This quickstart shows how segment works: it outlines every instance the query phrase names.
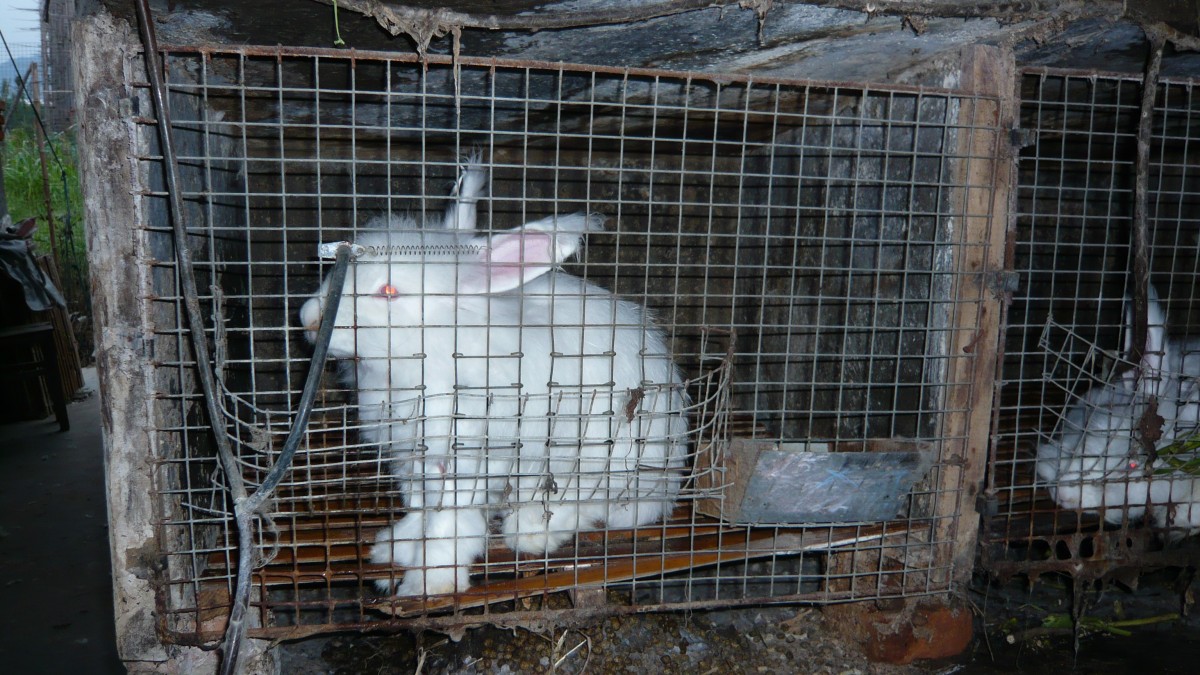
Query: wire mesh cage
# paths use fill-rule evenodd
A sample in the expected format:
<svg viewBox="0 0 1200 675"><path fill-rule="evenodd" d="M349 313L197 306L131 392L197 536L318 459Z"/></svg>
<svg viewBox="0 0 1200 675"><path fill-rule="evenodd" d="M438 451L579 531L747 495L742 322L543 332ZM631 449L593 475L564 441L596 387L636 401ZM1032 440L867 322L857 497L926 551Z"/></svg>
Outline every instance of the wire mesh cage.
<svg viewBox="0 0 1200 675"><path fill-rule="evenodd" d="M1021 280L1009 315L996 441L988 482L991 514L983 529L985 564L998 575L1063 571L1088 580L1195 561L1195 553L1176 545L1200 526L1195 457L1200 355L1196 338L1197 274L1197 118L1193 82L1165 80L1159 84L1154 108L1149 169L1148 255L1151 281L1141 309L1133 286L1135 149L1142 89L1139 77L1040 69L1022 74L1021 126L1035 139L1020 156L1015 269Z"/></svg>
<svg viewBox="0 0 1200 675"><path fill-rule="evenodd" d="M982 279L997 251L992 198L1002 142L997 98L953 90L784 81L531 63L295 49L171 47L164 56L189 234L226 417L220 421L252 486L274 462L292 420L322 303L322 244L347 240L360 248L343 291L320 399L297 455L254 538L264 562L254 573L258 637L287 637L348 628L412 625L440 627L546 619L579 610L623 612L770 602L826 602L947 592L964 569L954 540L975 492L965 471L968 435L981 433L971 398L992 384L974 346L998 319ZM156 533L165 561L158 590L164 634L181 643L211 640L223 628L237 555L229 499L196 389L151 119L139 118L153 360Z"/></svg>
<svg viewBox="0 0 1200 675"><path fill-rule="evenodd" d="M61 132L70 128L74 121L73 86L70 65L70 22L76 17L73 3L56 0L47 0L41 13L41 62L45 70L45 81L43 93L44 105L43 114L48 128L55 132Z"/></svg>

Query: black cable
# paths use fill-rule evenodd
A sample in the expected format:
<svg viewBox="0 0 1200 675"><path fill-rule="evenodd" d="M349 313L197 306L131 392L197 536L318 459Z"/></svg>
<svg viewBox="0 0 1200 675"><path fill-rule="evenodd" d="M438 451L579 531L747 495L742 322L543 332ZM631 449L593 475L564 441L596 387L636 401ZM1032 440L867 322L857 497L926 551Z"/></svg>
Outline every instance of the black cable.
<svg viewBox="0 0 1200 675"><path fill-rule="evenodd" d="M255 492L244 500L235 500L235 515L238 525L239 556L238 573L233 601L222 651L221 674L228 675L235 673L241 644L245 633L244 617L248 606L252 570L255 564L252 521L263 507L288 470L308 423L313 406L334 324L351 253L350 244L343 242L337 248L335 263L330 275L321 322L314 343L314 351L299 403L297 413L279 457Z"/></svg>
<svg viewBox="0 0 1200 675"><path fill-rule="evenodd" d="M260 486L252 495L248 495L242 474L221 421L223 416L219 405L199 303L181 198L179 172L174 148L169 109L166 104L166 91L160 71L163 67L154 32L148 0L140 0L136 3L152 100L156 111L177 260L177 274L182 287L191 343L197 361L197 369L221 464L233 502L238 539L238 569L233 601L222 648L221 672L228 675L235 672L245 631L245 614L248 606L252 571L256 561L253 538L253 521L285 474L297 449L311 413L338 307L351 252L347 242L338 246L313 355L295 419L279 457Z"/></svg>
<svg viewBox="0 0 1200 675"><path fill-rule="evenodd" d="M263 504L271 491L279 484L292 460L309 419L324 366L328 346L331 336L351 253L350 243L343 242L337 246L335 264L328 278L329 285L323 306L321 322L314 341L314 351L299 403L296 417L278 459L258 488L245 502L256 510Z"/></svg>
<svg viewBox="0 0 1200 675"><path fill-rule="evenodd" d="M178 278L182 288L185 310L190 329L190 338L197 364L197 369L212 425L216 430L222 417L217 401L214 377L209 367L210 355L205 337L205 326L198 299L199 295L194 277L192 255L187 243L187 229L184 221L185 213L182 205L179 174L171 131L171 123L162 80L156 40L150 22L149 8L145 0L139 0L137 6L142 32L152 103L157 113L157 127L161 143L169 211L172 221ZM217 433L217 450L231 481L231 490L235 499L245 498L245 487L240 472L234 472L235 460L224 433Z"/></svg>
<svg viewBox="0 0 1200 675"><path fill-rule="evenodd" d="M216 446L217 454L228 484L236 515L237 506L248 497L244 480L222 424L223 416L218 402L203 318L200 309L180 191L180 182L165 91L160 71L162 67L147 0L136 2L152 103L157 115L157 127L161 146L170 217L172 222L178 279L181 286L189 337L197 365L196 369ZM237 518L239 546L239 594L241 590L240 579L244 568L253 567L253 554L250 528L243 518ZM235 624L232 614L237 608L238 594L225 636L227 650L233 644L232 660L236 663L236 650L244 630L240 621Z"/></svg>

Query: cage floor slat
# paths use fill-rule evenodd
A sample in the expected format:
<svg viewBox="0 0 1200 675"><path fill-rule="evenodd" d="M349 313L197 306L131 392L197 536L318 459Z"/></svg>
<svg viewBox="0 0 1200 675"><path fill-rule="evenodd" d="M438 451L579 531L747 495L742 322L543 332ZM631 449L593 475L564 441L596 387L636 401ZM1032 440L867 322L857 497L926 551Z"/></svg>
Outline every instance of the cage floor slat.
<svg viewBox="0 0 1200 675"><path fill-rule="evenodd" d="M694 512L690 502L683 502L667 522L637 529L582 531L575 536L575 544L541 556L519 556L503 545L496 535L483 560L472 565L472 573L486 580L463 596L448 596L437 607L469 606L600 583L617 583L712 565L808 550L829 549L901 531L902 527L821 526L811 530L733 527ZM344 433L319 429L311 434L305 451L298 455L290 473L302 480L282 484L274 497L275 513L272 559L254 574L257 582L265 586L315 587L328 584L351 585L398 577L403 571L390 566L370 563L366 558L374 532L399 516L400 500L385 468L386 464L375 449L342 447ZM748 416L733 414L730 424L751 436L767 435ZM223 551L209 555L208 574L229 573ZM423 612L431 606L423 600Z"/></svg>
<svg viewBox="0 0 1200 675"><path fill-rule="evenodd" d="M1045 538L1074 533L1094 531L1101 528L1101 520L1099 516L1082 512L1058 509L1052 501L1041 501L1029 511L1002 516L993 517L987 524L984 535L991 540L1014 540L1018 541L1034 537Z"/></svg>
<svg viewBox="0 0 1200 675"><path fill-rule="evenodd" d="M500 545L490 547L485 560L472 565L472 573L497 576L508 574L528 575L567 568L581 571L638 559L686 556L697 552L697 565L712 564L705 556L719 548L725 548L727 553L741 553L744 557L750 550L762 555L760 542L772 536L768 530L752 532L737 528L705 535L664 537L652 528L649 533L632 533L635 537L606 544L592 533L582 533L578 546L564 548L547 556L520 556ZM256 578L267 585L290 584L333 580L386 579L396 575L398 569L386 565L365 563L360 548L353 543L322 548L311 547L294 551L284 549L263 569L256 573Z"/></svg>
<svg viewBox="0 0 1200 675"><path fill-rule="evenodd" d="M272 543L272 558L253 574L256 583L265 588L296 589L291 605L304 606L310 593L329 595L335 585L343 602L397 616L484 606L554 592L655 579L700 568L819 550L829 550L908 531L905 524L795 528L732 526L694 511L691 501L683 500L667 522L638 528L581 531L574 538L574 543L544 555L517 554L503 544L501 537L493 533L487 552L469 568L476 584L461 594L405 600L375 597L373 581L402 579L402 568L369 562L367 558L375 532L403 514L400 497L389 472L388 462L375 448L346 447L344 432L316 429L288 474L296 478L280 485L274 497L274 523L270 535L264 531L263 541ZM727 423L744 437L771 438L751 417L734 413ZM231 573L224 550L209 555L207 574L221 576ZM251 485L272 459L273 448L247 468ZM329 601L313 599L322 608Z"/></svg>
<svg viewBox="0 0 1200 675"><path fill-rule="evenodd" d="M595 560L579 556L566 569L480 584L458 594L411 599L391 598L367 606L398 617L412 616L451 609L469 609L491 604L576 588L599 587L604 585L658 577L672 573L724 563L739 562L776 555L835 548L883 536L885 526L873 526L869 528L844 528L858 530L859 535L836 538L799 529L779 530L765 529L737 531L747 537L743 546L725 547L719 535L700 538L691 541L687 551L671 552L667 546L658 554L639 552L635 555L614 557L610 555ZM903 528L896 528L891 535Z"/></svg>
<svg viewBox="0 0 1200 675"><path fill-rule="evenodd" d="M391 521L390 514L361 512L356 515L324 516L319 513L281 517L276 520L277 538L274 542L278 547L271 561L263 571L263 575L292 577L276 571L286 566L319 563L343 563L364 560L362 540ZM580 532L577 536L580 551L645 541L689 540L694 538L739 532L744 530L723 530L719 522L709 519L693 522L690 508L685 506L678 509L670 522L632 530L597 530ZM512 562L513 553L498 543L489 548L488 560ZM225 570L225 555L219 551L209 555L209 571Z"/></svg>
<svg viewBox="0 0 1200 675"><path fill-rule="evenodd" d="M731 527L693 513L686 504L678 508L670 522L632 530L587 531L577 534L577 544L546 556L519 556L496 541L483 560L471 567L474 574L522 577L500 582L498 599L511 598L514 584L526 594L547 589L562 590L584 583L613 583L732 561L811 550L827 550L904 531L904 526L822 527L809 530ZM389 522L386 514L279 519L278 547L270 561L255 573L256 581L267 586L306 586L333 583L359 583L397 576L397 568L367 562L363 535ZM209 574L226 571L226 557L216 552L209 559ZM546 577L544 582L528 581L526 577Z"/></svg>
<svg viewBox="0 0 1200 675"><path fill-rule="evenodd" d="M395 570L373 565L333 573L329 569L297 567L294 575L277 577L266 571L255 574L258 583L293 585L298 588L307 585L358 584L361 595L337 599L297 597L279 606L287 611L317 610L322 612L338 608L355 612L374 611L400 618L472 609L575 589L601 588L606 584L626 583L639 579L652 580L665 575L706 566L741 562L783 554L831 550L907 534L910 528L902 522L868 526L775 529L771 528L726 528L725 538L742 540L743 546L723 548L720 536L712 535L686 540L658 540L657 555L644 548L650 541L641 542L637 555L631 555L628 546L622 556L612 551L594 558L581 557L578 561L552 569L541 562L513 571L488 573L470 589L459 594L418 598L372 598L366 582L389 577ZM213 582L201 596L207 599L198 611L216 622L209 627L214 640L220 633L220 618L228 606L228 594L224 582Z"/></svg>

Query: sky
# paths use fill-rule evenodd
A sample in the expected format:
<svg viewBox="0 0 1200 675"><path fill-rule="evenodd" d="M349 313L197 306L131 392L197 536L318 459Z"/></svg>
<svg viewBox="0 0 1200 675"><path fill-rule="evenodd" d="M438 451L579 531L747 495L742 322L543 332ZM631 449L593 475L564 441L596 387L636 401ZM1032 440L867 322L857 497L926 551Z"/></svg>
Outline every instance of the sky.
<svg viewBox="0 0 1200 675"><path fill-rule="evenodd" d="M0 29L8 43L31 44L36 44L40 42L40 36L37 10L40 5L40 0L0 0Z"/></svg>

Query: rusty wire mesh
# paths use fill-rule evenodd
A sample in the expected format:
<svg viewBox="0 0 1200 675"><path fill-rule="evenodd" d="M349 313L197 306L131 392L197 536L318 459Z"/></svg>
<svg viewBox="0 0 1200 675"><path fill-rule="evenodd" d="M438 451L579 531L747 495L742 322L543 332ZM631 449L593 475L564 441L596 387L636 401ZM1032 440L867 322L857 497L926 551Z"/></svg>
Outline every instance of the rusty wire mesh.
<svg viewBox="0 0 1200 675"><path fill-rule="evenodd" d="M975 164L993 163L994 156L963 154L965 134L994 130L962 92L856 84L790 82L470 59L417 61L405 55L285 49L171 48L165 56L194 250L229 417L223 421L252 482L268 465L291 415L310 350L296 314L322 281L317 243L360 237L364 223L380 213L441 214L466 155L479 151L491 178L479 208L480 227L499 231L549 215L591 210L608 218L564 269L649 310L681 374L674 387L689 392L686 429L667 440L683 448L679 493L667 492L669 518L630 530L586 524L550 553L516 555L493 533L483 552L468 560L471 588L457 594L396 600L377 593L373 581L403 579L402 568L367 559L374 532L407 513L404 494L355 405L356 386L330 369L312 428L257 538L266 563L255 573L259 636L292 637L327 630L405 625L445 627L613 612L774 602L827 602L945 592L955 571L945 553L947 525L964 509L963 484L942 478L945 444L964 441L948 420L967 411L951 402L975 354L950 346L981 329L978 306L958 292L964 251L983 245L962 200ZM148 170L146 228L158 383L155 488L163 516L157 535L166 559L160 593L164 631L179 642L212 640L222 627L234 556L229 507L193 382L158 179ZM891 520L741 525L700 513L700 503L723 505L725 479L716 452L738 440L801 444L808 450L870 450L894 439L931 453L932 469L903 500L903 512ZM139 158L148 169L159 162L150 133ZM841 486L794 486L797 495Z"/></svg>
<svg viewBox="0 0 1200 675"><path fill-rule="evenodd" d="M1001 401L988 481L988 512L982 532L984 566L1000 576L1065 572L1082 579L1123 578L1166 565L1196 564L1195 553L1175 544L1196 531L1200 507L1194 469L1180 468L1194 457L1200 368L1196 246L1200 235L1197 132L1199 119L1193 82L1164 80L1159 85L1153 123L1149 172L1149 239L1150 275L1164 340L1147 340L1147 356L1140 358L1129 348L1132 322L1130 281L1135 149L1142 81L1136 76L1030 68L1022 76L1021 126L1030 139L1020 156L1014 268L1020 279L1008 320ZM1144 419L1152 399L1160 419ZM1149 312L1152 335L1156 311ZM1148 456L1148 445L1161 457Z"/></svg>

